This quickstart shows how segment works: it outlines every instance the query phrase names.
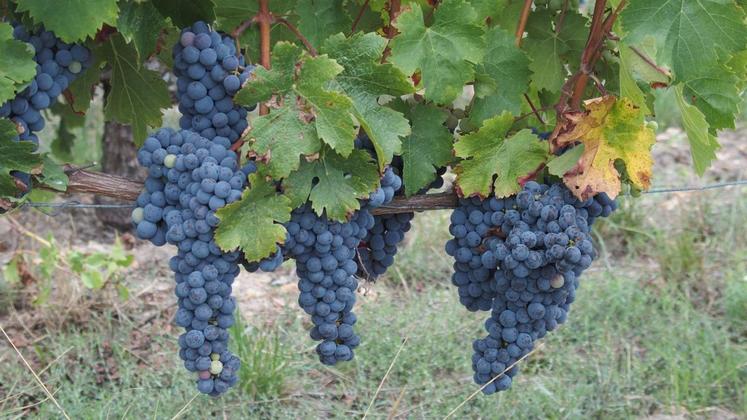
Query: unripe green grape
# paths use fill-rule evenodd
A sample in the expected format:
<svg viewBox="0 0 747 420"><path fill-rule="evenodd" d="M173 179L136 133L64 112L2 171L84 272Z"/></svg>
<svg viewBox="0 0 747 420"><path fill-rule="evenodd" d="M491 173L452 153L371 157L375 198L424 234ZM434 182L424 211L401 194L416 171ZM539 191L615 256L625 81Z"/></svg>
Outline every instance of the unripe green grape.
<svg viewBox="0 0 747 420"><path fill-rule="evenodd" d="M212 353L211 356L210 355L212 361L219 361L220 359L220 355L217 353Z"/></svg>
<svg viewBox="0 0 747 420"><path fill-rule="evenodd" d="M169 169L174 167L176 162L177 156L173 154L168 154L164 159L164 166Z"/></svg>
<svg viewBox="0 0 747 420"><path fill-rule="evenodd" d="M659 125L657 121L653 120L649 121L647 121L646 124L647 128L649 128L656 132L658 131Z"/></svg>
<svg viewBox="0 0 747 420"><path fill-rule="evenodd" d="M82 65L80 62L74 61L73 60L68 67L68 69L71 73L76 74L80 73L82 69Z"/></svg>
<svg viewBox="0 0 747 420"><path fill-rule="evenodd" d="M550 283L553 288L561 288L564 284L564 279L562 275L559 275L552 279Z"/></svg>
<svg viewBox="0 0 747 420"><path fill-rule="evenodd" d="M136 224L138 224L143 221L144 217L144 212L143 208L138 207L133 210L132 215L132 221Z"/></svg>
<svg viewBox="0 0 747 420"><path fill-rule="evenodd" d="M223 369L223 364L219 360L215 360L211 362L210 370L210 374L217 375L221 373Z"/></svg>
<svg viewBox="0 0 747 420"><path fill-rule="evenodd" d="M564 2L564 0L550 0L549 3L549 8L552 10L558 10L562 9Z"/></svg>

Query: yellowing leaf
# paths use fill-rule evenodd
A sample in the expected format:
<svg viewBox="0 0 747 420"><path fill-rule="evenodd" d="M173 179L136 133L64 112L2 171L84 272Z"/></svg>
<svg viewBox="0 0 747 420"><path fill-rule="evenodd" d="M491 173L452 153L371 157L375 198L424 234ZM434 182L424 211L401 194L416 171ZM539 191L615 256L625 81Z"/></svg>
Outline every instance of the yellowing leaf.
<svg viewBox="0 0 747 420"><path fill-rule="evenodd" d="M608 96L586 101L586 112L572 114L566 116L574 127L568 132L562 133L556 140L558 146L572 145L580 142L586 147L577 165L564 176L565 183L578 198L584 200L600 192L606 192L612 199L621 192L621 175L615 167L617 161L624 163L628 179L639 189L645 190L650 187L653 163L651 149L655 141L655 131L645 124L643 111L626 98L619 99L613 96Z"/></svg>

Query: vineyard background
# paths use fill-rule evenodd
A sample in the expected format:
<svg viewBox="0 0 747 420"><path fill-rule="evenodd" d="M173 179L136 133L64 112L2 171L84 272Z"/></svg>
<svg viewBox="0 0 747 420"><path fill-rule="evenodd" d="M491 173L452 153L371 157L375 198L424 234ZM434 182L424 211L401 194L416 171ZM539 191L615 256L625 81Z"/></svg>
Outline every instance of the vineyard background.
<svg viewBox="0 0 747 420"><path fill-rule="evenodd" d="M290 262L273 274L241 274L235 288L244 328L234 327L234 339L243 363L240 389L216 400L197 396L191 378L182 374L176 354L178 329L172 322L176 308L168 265L171 248L157 248L101 225L93 210L66 210L47 215L27 209L0 220L0 324L71 418L185 417L262 418L306 417L311 413L326 417L417 418L443 417L474 393L469 364L471 341L482 329L482 315L464 311L450 282L451 267L442 246L448 238L448 210L419 215L395 266L375 284L363 284L358 308L363 344L353 362L330 369L319 364L305 332L307 321L296 305L296 282ZM513 389L496 397L478 396L465 404L456 415L476 418L491 413L504 418L744 418L747 410L747 187L733 187L709 191L646 195L634 202L622 198L622 209L609 219L600 221L595 233L602 256L584 277L579 297L567 324L548 337L527 362ZM657 141L669 147L656 149L655 188L747 179L747 128L723 133L718 161L702 180L692 174L689 151L682 130L661 128ZM5 338L0 341L0 418L56 417L59 413ZM83 255L97 257L111 275L102 290L87 289L92 273L75 271L76 259ZM85 127L75 133L96 145L104 126L92 111ZM81 147L72 153L80 164L100 159L97 147ZM23 254L26 265L7 267L13 255ZM56 252L59 258L56 268L40 263ZM93 203L92 197L76 196L61 199Z"/></svg>

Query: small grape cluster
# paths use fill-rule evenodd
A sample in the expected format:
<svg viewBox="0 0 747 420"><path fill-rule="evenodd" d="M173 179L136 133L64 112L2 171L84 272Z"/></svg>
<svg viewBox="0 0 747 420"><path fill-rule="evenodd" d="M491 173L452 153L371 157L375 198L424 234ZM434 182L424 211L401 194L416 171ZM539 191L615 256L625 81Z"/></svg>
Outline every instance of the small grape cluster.
<svg viewBox="0 0 747 420"><path fill-rule="evenodd" d="M489 394L508 389L518 371L517 362L532 350L535 342L564 322L575 296L579 277L591 264L596 255L590 236L591 226L596 217L609 215L617 206L605 193L583 202L579 201L561 184L547 185L529 181L516 196L503 199L491 198L483 200L477 198L461 200L460 207L453 212L450 230L455 237L446 244L447 252L456 259L453 281L459 288L460 301L471 310L491 310L491 317L484 323L489 336L473 342L474 354L472 360L476 383L484 385L483 392Z"/></svg>
<svg viewBox="0 0 747 420"><path fill-rule="evenodd" d="M394 259L398 251L398 246L404 239L406 234L411 228L411 223L414 218L414 213L402 213L390 215L374 215L374 225L358 247L359 276L368 280L374 280L385 273L390 266L394 263ZM403 174L404 164L402 156L394 156L390 167L398 178L382 179L382 187L386 190L390 185L394 196L402 195L404 191L400 176L398 175ZM368 151L373 158L377 156L373 143L365 133L361 132L355 141L355 148ZM419 193L424 193L431 188L441 188L443 184L443 176L447 168L440 168L436 179L430 186Z"/></svg>
<svg viewBox="0 0 747 420"><path fill-rule="evenodd" d="M227 138L234 143L248 127L247 118L248 109L234 104L232 99L254 70L254 66L246 65L243 55L238 53L233 39L211 30L205 22L196 22L192 27L184 29L181 33L180 41L173 47L174 71L177 76L177 93L179 101L179 109L182 114L180 121L181 128L193 130L209 140L218 136Z"/></svg>
<svg viewBox="0 0 747 420"><path fill-rule="evenodd" d="M170 267L175 274L178 305L175 322L187 331L179 337L180 355L187 370L198 373L197 387L200 392L217 396L236 383L240 361L227 348L229 334L227 330L234 322L235 301L231 296L231 285L239 271L239 252L225 253L214 243L214 230L219 221L215 212L226 205L240 199L248 172L254 170L251 166L239 169L236 155L229 150L231 143L226 137L216 137L211 141L191 131L177 131L163 128L146 139L138 154L138 162L149 170L144 190L137 200L137 206L132 215L138 237L159 246L167 242L177 246L178 254L170 260Z"/></svg>
<svg viewBox="0 0 747 420"><path fill-rule="evenodd" d="M32 45L35 52L34 59L37 65L35 78L13 99L0 106L0 118L9 118L21 127L18 141L30 141L38 145L39 140L36 134L44 128L45 122L42 112L54 104L59 96L84 70L90 66L91 55L88 49L82 45L65 43L55 36L53 32L42 29L31 33L21 24L15 23L13 27L13 35L15 39L26 42ZM30 188L31 184L30 175L21 173L13 173L14 176Z"/></svg>
<svg viewBox="0 0 747 420"><path fill-rule="evenodd" d="M356 300L355 294L358 284L356 277L359 268L356 262L356 254L362 239L367 237L375 222L370 210L390 202L394 196L395 188L401 185L401 180L389 167L382 178L381 186L365 200L349 221L339 222L331 220L324 215L318 216L308 204L293 211L291 221L285 225L288 233L283 249L285 254L295 259L299 278L298 286L300 293L298 302L302 309L311 316L314 326L310 332L311 338L320 342L316 349L321 362L328 365L351 360L354 356L353 350L360 344L360 338L355 333L353 327L357 320L352 310Z"/></svg>

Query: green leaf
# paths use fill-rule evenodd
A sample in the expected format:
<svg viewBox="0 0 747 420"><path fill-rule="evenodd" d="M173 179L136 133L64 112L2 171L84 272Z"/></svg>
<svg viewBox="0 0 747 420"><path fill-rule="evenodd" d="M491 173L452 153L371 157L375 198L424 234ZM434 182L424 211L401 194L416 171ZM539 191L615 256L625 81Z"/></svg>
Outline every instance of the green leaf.
<svg viewBox="0 0 747 420"><path fill-rule="evenodd" d="M417 104L410 112L408 116L412 122L412 134L403 141L402 153L403 167L403 178L406 195L411 196L428 187L436 179L436 170L446 165L452 158L452 151L453 137L444 123L448 117L444 111L432 105Z"/></svg>
<svg viewBox="0 0 747 420"><path fill-rule="evenodd" d="M96 290L101 288L103 286L104 282L101 272L94 270L87 270L80 273L80 277L83 284L87 288Z"/></svg>
<svg viewBox="0 0 747 420"><path fill-rule="evenodd" d="M40 155L34 153L37 147L34 143L26 141L18 142L14 141L18 135L15 124L6 119L0 119L0 197L13 197L19 192L14 179L10 174L11 171L17 171L27 173L39 172L42 160Z"/></svg>
<svg viewBox="0 0 747 420"><path fill-rule="evenodd" d="M374 144L381 170L390 162L394 154L400 152L401 138L410 134L410 127L406 118L400 113L390 108L379 105L378 98L383 95L402 96L413 92L414 88L405 74L390 64L380 64L381 58L387 43L386 39L374 33L358 33L347 39L341 34L335 35L325 42L321 50L345 68L337 78L337 87L352 99L355 116Z"/></svg>
<svg viewBox="0 0 747 420"><path fill-rule="evenodd" d="M564 17L561 31L557 34L552 23L556 18L553 13L547 10L533 12L528 20L527 29L528 35L524 43L524 47L531 60L530 69L533 73L532 82L537 89L545 89L551 92L559 92L567 76L565 65L569 63L578 63L588 35L585 18L576 12L567 12Z"/></svg>
<svg viewBox="0 0 747 420"><path fill-rule="evenodd" d="M15 93L20 90L36 76L36 65L34 61L34 49L32 45L13 39L13 29L8 23L0 22L0 105L15 97Z"/></svg>
<svg viewBox="0 0 747 420"><path fill-rule="evenodd" d="M747 25L745 25L745 11L730 0L639 0L630 3L621 14L622 25L627 33L625 40L631 45L643 42L650 37L654 38L657 51L657 63L671 66L677 78L687 80L693 77L699 77L712 68L714 64L739 51L744 50L747 45Z"/></svg>
<svg viewBox="0 0 747 420"><path fill-rule="evenodd" d="M166 108L172 105L167 85L157 72L148 70L140 66L135 49L130 45L126 44L122 36L112 36L102 48L102 53L112 68L111 87L105 110L106 119L132 125L134 138L136 145L141 146L147 136L148 126L155 127L160 126L162 121L161 108Z"/></svg>
<svg viewBox="0 0 747 420"><path fill-rule="evenodd" d="M214 10L218 27L226 32L230 32L237 27L244 21L256 15L258 11L258 1L234 0L212 0L215 6ZM269 6L274 10L276 1L272 1Z"/></svg>
<svg viewBox="0 0 747 420"><path fill-rule="evenodd" d="M529 68L530 62L525 53L515 46L515 37L499 27L490 30L486 36L488 47L486 51L484 64L478 66L475 87L476 96L469 114L469 123L478 128L483 121L501 113L507 111L513 114L519 114L523 103L523 94L528 91L531 72Z"/></svg>
<svg viewBox="0 0 747 420"><path fill-rule="evenodd" d="M255 119L250 134L250 148L258 156L261 161L266 162L270 173L276 180L286 177L294 170L298 169L300 162L299 156L314 154L320 150L321 143L313 126L304 121L293 105L293 98L286 98L282 107L269 114Z"/></svg>
<svg viewBox="0 0 747 420"><path fill-rule="evenodd" d="M583 143L576 146L559 156L554 158L548 162L547 166L550 174L555 176L562 177L574 167L575 167L583 154L586 146Z"/></svg>
<svg viewBox="0 0 747 420"><path fill-rule="evenodd" d="M256 67L249 80L235 96L235 101L240 104L248 106L269 100L275 94L283 94L291 90L296 76L295 72L297 63L301 58L303 51L302 49L290 43L284 42L280 42L274 46L271 58L271 71L261 66Z"/></svg>
<svg viewBox="0 0 747 420"><path fill-rule="evenodd" d="M711 134L709 125L706 120L702 112L697 108L687 102L683 96L683 86L679 85L674 87L676 102L681 115L682 123L687 134L690 145L693 162L696 171L699 175L703 175L710 165L712 161L716 159L716 152L720 147L717 138Z"/></svg>
<svg viewBox="0 0 747 420"><path fill-rule="evenodd" d="M322 215L325 211L329 218L340 221L344 220L356 210L360 208L359 199L367 198L370 193L376 188L379 182L379 172L366 151L360 150L355 150L345 159L330 149L326 148L322 150L319 160L310 161L303 161L299 169L291 174L283 183L285 194L289 197L294 208L304 204L308 200L312 202L312 207L318 215Z"/></svg>
<svg viewBox="0 0 747 420"><path fill-rule="evenodd" d="M301 50L292 44L281 42L276 45L273 51L274 61L271 71L259 67L235 98L236 102L243 105L249 105L269 99L273 95L286 98L290 94L296 95L290 101L307 120L312 121L318 136L322 141L344 156L350 155L358 129L353 118L354 110L352 100L340 92L329 90L329 85L344 68L325 55L317 57L301 56Z"/></svg>
<svg viewBox="0 0 747 420"><path fill-rule="evenodd" d="M43 167L41 176L39 180L43 184L55 190L63 192L67 190L68 182L69 180L62 167L47 156L44 156L43 161Z"/></svg>
<svg viewBox="0 0 747 420"><path fill-rule="evenodd" d="M8 263L8 264L3 267L3 278L6 283L11 284L16 284L20 282L20 274L19 274L17 257L13 257Z"/></svg>
<svg viewBox="0 0 747 420"><path fill-rule="evenodd" d="M488 20L493 21L499 19L501 15L506 14L506 8L510 2L509 0L469 0L469 2L475 10L479 17L480 21Z"/></svg>
<svg viewBox="0 0 747 420"><path fill-rule="evenodd" d="M295 11L300 17L298 29L305 35L312 45L318 48L326 38L334 34L341 32L349 32L352 24L352 19L348 15L344 7L344 2L337 0L300 0Z"/></svg>
<svg viewBox="0 0 747 420"><path fill-rule="evenodd" d="M139 3L132 1L127 1L120 4L121 12L118 21L117 28L127 41L134 43L140 62L149 57L156 50L157 42L162 30L167 22L151 2Z"/></svg>
<svg viewBox="0 0 747 420"><path fill-rule="evenodd" d="M250 177L250 188L245 190L240 200L221 209L216 213L221 221L216 231L215 236L216 243L225 251L231 251L240 248L250 262L259 261L275 252L277 244L281 244L285 241L286 231L282 224L290 220L291 208L289 199L283 195L277 193L274 184L266 181L261 175L253 174Z"/></svg>
<svg viewBox="0 0 747 420"><path fill-rule="evenodd" d="M104 60L102 52L103 47L97 47L91 52L94 62L90 68L86 71L81 73L78 78L71 83L67 91L69 94L64 95L73 111L79 113L84 113L88 110L92 100L96 85L100 84L100 69L104 64ZM137 65L141 66L138 60Z"/></svg>
<svg viewBox="0 0 747 420"><path fill-rule="evenodd" d="M718 63L706 70L703 70L700 76L693 75L686 79L675 78L675 83L680 81L684 87L683 94L691 99L692 103L703 113L712 130L735 127L735 117L739 112L739 106L743 101L740 95L741 91L739 87L740 79L728 68Z"/></svg>
<svg viewBox="0 0 747 420"><path fill-rule="evenodd" d="M621 42L619 46L620 84L620 96L629 98L632 103L639 107L645 115L651 113L646 103L646 98L643 92L636 82L631 63L634 53L627 45Z"/></svg>
<svg viewBox="0 0 747 420"><path fill-rule="evenodd" d="M391 45L392 52L391 61L407 74L413 74L417 70L421 71L426 98L441 104L452 102L461 93L465 84L474 78L474 65L481 63L484 53L483 28L477 23L477 15L473 8L463 0L446 0L434 11L433 24L429 27L425 26L423 12L419 5L412 5L397 18L395 24L400 34L393 39Z"/></svg>
<svg viewBox="0 0 747 420"><path fill-rule="evenodd" d="M37 24L44 24L46 29L52 31L65 42L71 43L94 36L97 32L105 24L116 26L118 11L117 0L67 0L63 3L46 0L17 0L17 12L28 12Z"/></svg>
<svg viewBox="0 0 747 420"><path fill-rule="evenodd" d="M458 189L463 196L476 196L487 197L493 190L496 197L506 197L521 190L520 180L538 169L548 160L548 145L526 128L507 138L508 132L513 124L513 116L507 112L486 121L477 132L459 138L455 145L456 155L464 159L456 169Z"/></svg>
<svg viewBox="0 0 747 420"><path fill-rule="evenodd" d="M190 26L197 21L203 21L207 23L212 23L216 18L214 9L215 7L211 0L152 0L153 4L160 12L164 17L169 17L176 26L181 28Z"/></svg>

